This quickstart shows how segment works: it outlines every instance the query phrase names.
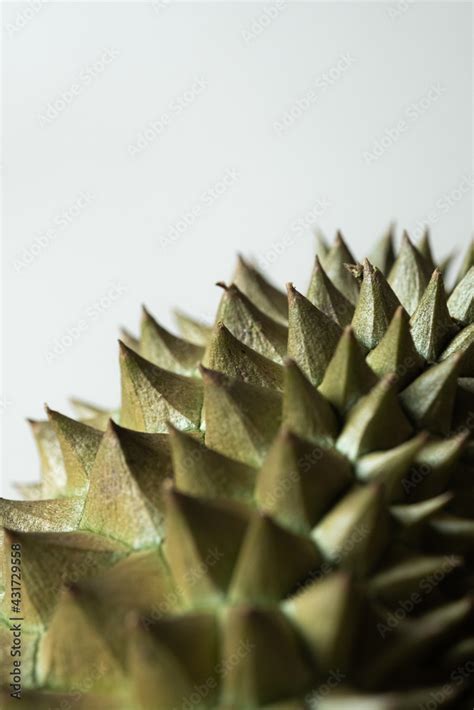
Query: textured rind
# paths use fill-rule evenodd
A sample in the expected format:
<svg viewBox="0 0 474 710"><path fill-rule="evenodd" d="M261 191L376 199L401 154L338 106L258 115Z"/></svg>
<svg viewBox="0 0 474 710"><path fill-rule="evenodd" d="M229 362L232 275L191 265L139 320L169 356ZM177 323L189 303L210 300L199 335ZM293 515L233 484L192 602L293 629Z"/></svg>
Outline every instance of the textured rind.
<svg viewBox="0 0 474 710"><path fill-rule="evenodd" d="M22 708L31 709L74 707L92 710L166 710L176 708L305 710L412 710L431 707L471 708L473 695L474 616L471 595L474 585L474 403L473 268L470 248L452 294L447 298L426 232L417 249L406 234L396 254L392 228L362 266L356 263L340 233L330 249L323 241L306 298L290 284L287 298L242 258L224 295L213 328L178 315L184 339L167 332L145 310L140 339L126 333L121 350L122 407L116 414L76 401L78 422L48 409L49 421L32 423L42 462L42 481L23 488L27 501L0 500L1 546L0 611L1 707L17 707L9 692L11 544L22 546L23 675Z"/></svg>

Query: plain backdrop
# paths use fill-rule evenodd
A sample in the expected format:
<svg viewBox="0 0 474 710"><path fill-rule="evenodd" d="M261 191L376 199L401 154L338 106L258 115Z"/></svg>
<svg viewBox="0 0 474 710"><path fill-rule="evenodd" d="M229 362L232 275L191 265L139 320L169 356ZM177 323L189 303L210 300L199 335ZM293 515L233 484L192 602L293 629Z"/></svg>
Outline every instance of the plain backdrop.
<svg viewBox="0 0 474 710"><path fill-rule="evenodd" d="M360 259L393 218L418 239L424 223L430 223L437 256L467 245L472 226L472 5L464 2L317 3L183 3L159 0L152 2L46 2L2 4L3 235L2 388L1 393L3 494L16 496L10 482L35 480L39 472L36 451L25 417L43 418L43 403L70 414L69 395L113 407L120 401L117 340L121 324L136 332L142 302L168 327L174 305L210 322L220 294L214 282L231 277L237 251L254 257L279 285L289 280L305 289L313 261L313 229L319 225L330 239L340 227Z"/></svg>

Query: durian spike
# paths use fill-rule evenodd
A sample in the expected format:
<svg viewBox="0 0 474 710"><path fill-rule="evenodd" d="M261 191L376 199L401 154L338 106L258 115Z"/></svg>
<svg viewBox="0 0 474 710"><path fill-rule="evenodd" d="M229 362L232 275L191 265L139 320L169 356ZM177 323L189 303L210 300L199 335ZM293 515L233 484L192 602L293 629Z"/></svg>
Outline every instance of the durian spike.
<svg viewBox="0 0 474 710"><path fill-rule="evenodd" d="M36 501L19 501L0 498L0 526L15 532L65 532L77 529L83 505L83 499L77 496L67 498L47 499Z"/></svg>
<svg viewBox="0 0 474 710"><path fill-rule="evenodd" d="M356 487L342 498L312 531L312 536L327 561L331 564L352 572L359 577L365 577L373 568L379 559L389 531L387 514L384 506L382 485L374 484L362 487Z"/></svg>
<svg viewBox="0 0 474 710"><path fill-rule="evenodd" d="M298 365L315 387L322 381L324 373L338 343L341 333L340 327L294 288L293 284L288 284L289 323L288 338L288 356L296 361Z"/></svg>
<svg viewBox="0 0 474 710"><path fill-rule="evenodd" d="M426 260L412 243L406 231L403 234L401 247L397 257L388 277L388 282L409 315L413 314L428 284L431 273L429 265Z"/></svg>
<svg viewBox="0 0 474 710"><path fill-rule="evenodd" d="M126 682L124 672L118 660L112 653L107 642L90 618L82 602L81 596L74 587L65 587L62 592L52 620L40 643L38 650L37 669L39 683L51 688L62 689L68 687L84 687L95 675L96 683L92 690L112 691Z"/></svg>
<svg viewBox="0 0 474 710"><path fill-rule="evenodd" d="M348 461L332 449L325 449L301 439L284 427L275 440L258 474L256 490L256 500L261 508L273 516L275 520L297 532L309 532L335 500L340 493L352 483L351 467Z"/></svg>
<svg viewBox="0 0 474 710"><path fill-rule="evenodd" d="M307 379L298 366L292 359L286 359L285 364L285 371L282 422L296 434L310 441L328 445L334 442L337 436L338 426L337 418L330 404Z"/></svg>
<svg viewBox="0 0 474 710"><path fill-rule="evenodd" d="M267 388L257 387L201 366L201 372L204 384L204 401L205 439L206 445L226 456L251 466L260 465L280 425L282 404L280 394Z"/></svg>
<svg viewBox="0 0 474 710"><path fill-rule="evenodd" d="M221 702L223 707L261 708L265 705L283 698L302 695L310 689L314 673L303 652L300 639L287 618L277 609L261 609L244 606L230 607L227 613L223 636L222 659L223 667L228 669L223 678L223 687Z"/></svg>
<svg viewBox="0 0 474 710"><path fill-rule="evenodd" d="M448 307L451 317L465 325L474 324L474 265L469 270L458 283L451 295L448 301Z"/></svg>
<svg viewBox="0 0 474 710"><path fill-rule="evenodd" d="M60 444L54 427L52 423L48 421L39 421L30 419L28 422L34 437L39 456L41 472L42 494L44 498L53 498L58 496L64 494L67 486L67 476Z"/></svg>
<svg viewBox="0 0 474 710"><path fill-rule="evenodd" d="M457 385L457 378L463 354L455 353L439 364L434 365L422 374L401 393L400 400L403 407L412 421L420 428L425 428L433 432L443 435L448 434L451 428L455 394Z"/></svg>
<svg viewBox="0 0 474 710"><path fill-rule="evenodd" d="M79 495L87 490L90 472L94 463L103 435L100 431L70 418L46 407L48 417L53 426L61 448L67 477L67 483L66 490L69 495Z"/></svg>
<svg viewBox="0 0 474 710"><path fill-rule="evenodd" d="M404 479L416 457L417 453L422 449L428 438L428 434L423 432L405 442L387 451L370 453L358 459L355 465L357 478L364 482L378 482L383 484L383 492L386 500L392 502L403 499L406 493L404 486Z"/></svg>
<svg viewBox="0 0 474 710"><path fill-rule="evenodd" d="M440 361L445 360L453 354L459 352L463 354L459 374L462 377L474 377L474 322L466 327L457 334L446 349L440 356Z"/></svg>
<svg viewBox="0 0 474 710"><path fill-rule="evenodd" d="M399 305L384 336L378 345L367 355L367 363L379 378L392 373L396 376L399 388L406 386L423 369L424 359L417 351L410 331L409 318L403 307Z"/></svg>
<svg viewBox="0 0 474 710"><path fill-rule="evenodd" d="M353 405L375 385L377 379L373 371L366 363L362 349L356 338L352 327L348 326L344 330L340 338L335 351L326 369L324 377L319 387L319 392L334 406L342 417Z"/></svg>
<svg viewBox="0 0 474 710"><path fill-rule="evenodd" d="M428 441L417 453L412 477L408 476L405 481L405 488L411 499L423 500L440 494L445 490L449 489L451 476L455 470L460 458L465 450L469 437L468 432L462 432L450 437Z"/></svg>
<svg viewBox="0 0 474 710"><path fill-rule="evenodd" d="M416 349L423 358L429 362L435 362L438 358L446 344L457 330L448 311L443 279L440 271L435 269L428 285L410 321L411 333Z"/></svg>
<svg viewBox="0 0 474 710"><path fill-rule="evenodd" d="M140 352L140 339L134 336L125 328L120 328L120 337L121 341L125 343L126 346L138 353Z"/></svg>
<svg viewBox="0 0 474 710"><path fill-rule="evenodd" d="M403 625L403 631L396 640L387 638L386 649L385 653L380 653L367 674L367 684L371 687L376 687L394 675L400 667L408 662L413 668L420 664L423 658L428 657L435 647L441 643L444 639L449 638L463 625L472 621L472 600L466 598L447 604L411 621L406 621Z"/></svg>
<svg viewBox="0 0 474 710"><path fill-rule="evenodd" d="M329 250L329 246L325 235L322 230L318 228L314 231L316 250L316 255L320 258L324 258Z"/></svg>
<svg viewBox="0 0 474 710"><path fill-rule="evenodd" d="M170 424L169 429L171 451L173 462L173 468L176 485L178 490L189 495L210 498L224 498L251 503L253 498L257 469L234 460L208 448L195 437L180 431Z"/></svg>
<svg viewBox="0 0 474 710"><path fill-rule="evenodd" d="M474 239L471 237L466 253L462 261L456 281L456 284L459 284L469 271L474 265Z"/></svg>
<svg viewBox="0 0 474 710"><path fill-rule="evenodd" d="M252 266L241 256L239 256L236 270L233 277L233 281L239 288L254 304L259 309L278 322L286 324L288 316L288 305L285 295L268 282L265 278L256 268Z"/></svg>
<svg viewBox="0 0 474 710"><path fill-rule="evenodd" d="M232 378L237 378L246 383L279 391L283 390L283 369L280 365L265 357L241 342L235 337L231 333L222 322L217 322L213 334L207 348L202 362L205 367L223 373Z"/></svg>
<svg viewBox="0 0 474 710"><path fill-rule="evenodd" d="M183 429L200 427L203 395L202 383L198 379L172 373L154 365L121 344L120 358L122 389L122 403L120 424L128 428L151 433L166 432L167 421Z"/></svg>
<svg viewBox="0 0 474 710"><path fill-rule="evenodd" d="M167 517L167 534L165 546L165 554L179 593L185 603L191 607L198 605L217 603L223 599L231 580L233 571L249 520L249 513L247 509L227 501L214 501L191 497L180 492L170 482L166 487ZM215 530L219 530L219 537L215 535Z"/></svg>
<svg viewBox="0 0 474 710"><path fill-rule="evenodd" d="M178 374L189 375L195 374L199 363L204 353L204 348L176 336L171 333L157 322L145 307L143 307L139 348L139 352L145 359L162 368Z"/></svg>
<svg viewBox="0 0 474 710"><path fill-rule="evenodd" d="M111 421L103 438L90 474L90 481L80 525L81 529L94 532L122 542L132 548L156 544L160 541L162 515L145 495L127 460L126 444L121 429ZM151 455L140 449L141 459L140 464L145 463L144 469L138 468L140 475L146 476L148 467L154 465L145 459Z"/></svg>
<svg viewBox="0 0 474 710"><path fill-rule="evenodd" d="M431 271L434 271L436 267L436 262L433 255L432 248L430 232L429 228L425 227L423 234L418 244L418 249L422 256L423 256Z"/></svg>
<svg viewBox="0 0 474 710"><path fill-rule="evenodd" d="M354 313L354 306L336 287L328 277L321 264L319 257L317 255L316 258L307 295L308 300L327 316L333 320L341 327L348 325L351 321Z"/></svg>
<svg viewBox="0 0 474 710"><path fill-rule="evenodd" d="M432 580L442 580L449 576L451 572L462 567L463 561L461 557L447 556L416 556L382 570L371 579L368 586L370 593L386 606L396 606L400 599L408 599L417 593L419 597L432 591L433 584Z"/></svg>
<svg viewBox="0 0 474 710"><path fill-rule="evenodd" d="M282 599L319 567L322 560L317 547L307 536L300 535L280 525L264 513L256 513L249 525L233 573L229 591L229 599L235 603L249 602L256 605L273 603ZM279 563L282 554L287 561L283 569Z"/></svg>
<svg viewBox="0 0 474 710"><path fill-rule="evenodd" d="M353 264L357 262L345 242L341 232L338 231L333 245L322 261L323 266L327 275L335 286L345 297L350 302L356 306L359 292L359 287L357 282L346 268L345 264Z"/></svg>
<svg viewBox="0 0 474 710"><path fill-rule="evenodd" d="M369 261L385 276L387 276L391 269L395 260L394 238L395 230L395 224L391 223L385 233L376 245L369 257Z"/></svg>
<svg viewBox="0 0 474 710"><path fill-rule="evenodd" d="M212 331L212 327L190 317L179 310L174 310L174 317L182 336L191 342L199 346L206 346Z"/></svg>
<svg viewBox="0 0 474 710"><path fill-rule="evenodd" d="M143 623L138 626L138 636L133 639L133 628L131 629L132 641L132 672L143 709L185 707L197 693L196 687L205 689L205 699L208 707L216 702L219 688L218 655L218 631L215 616L209 613L194 613L171 619L164 619L146 628ZM199 639L200 653L195 652L195 639ZM138 655L134 660L133 654Z"/></svg>
<svg viewBox="0 0 474 710"><path fill-rule="evenodd" d="M193 683L187 674L186 670L176 657L171 648L154 636L148 627L142 624L134 615L130 615L128 622L128 636L129 640L128 657L128 665L134 690L139 703L139 707L145 710L152 707L177 708L182 706L187 697L191 697L193 692Z"/></svg>
<svg viewBox="0 0 474 710"><path fill-rule="evenodd" d="M288 332L286 327L271 318L257 308L240 290L234 283L228 286L221 282L218 285L225 289L218 310L217 320L221 320L235 338L263 356L281 364L286 354Z"/></svg>
<svg viewBox="0 0 474 710"><path fill-rule="evenodd" d="M396 310L400 305L398 299L380 271L376 268L366 259L363 265L360 294L352 321L352 325L356 338L366 350L371 350L377 346L384 336Z"/></svg>
<svg viewBox="0 0 474 710"><path fill-rule="evenodd" d="M395 387L397 379L392 374L383 378L369 393L359 400L349 413L344 427L337 441L337 448L351 460L355 461L359 457L372 451L388 449L405 442L412 433L412 427L401 409ZM390 428L386 423L390 421Z"/></svg>
<svg viewBox="0 0 474 710"><path fill-rule="evenodd" d="M323 679L336 667L345 674L349 670L355 637L355 633L360 613L360 594L353 582L351 576L343 572L334 572L320 578L303 588L301 592L284 603L283 608L297 628L310 650L316 665Z"/></svg>

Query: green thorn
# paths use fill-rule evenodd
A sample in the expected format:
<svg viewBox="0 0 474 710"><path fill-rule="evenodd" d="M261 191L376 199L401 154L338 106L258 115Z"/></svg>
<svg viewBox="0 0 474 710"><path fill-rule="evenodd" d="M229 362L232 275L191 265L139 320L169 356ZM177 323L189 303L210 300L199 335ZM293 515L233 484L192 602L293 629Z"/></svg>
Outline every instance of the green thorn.
<svg viewBox="0 0 474 710"><path fill-rule="evenodd" d="M336 498L352 481L351 467L348 461L334 450L320 447L298 437L284 427L276 438L258 474L256 489L256 499L259 506L282 524L297 532L308 532L328 510Z"/></svg>
<svg viewBox="0 0 474 710"><path fill-rule="evenodd" d="M428 227L426 227L420 240L418 244L418 249L420 253L424 258L431 271L434 271L436 267L436 262L433 256L431 241L430 231Z"/></svg>
<svg viewBox="0 0 474 710"><path fill-rule="evenodd" d="M426 433L422 432L415 437L387 451L370 453L357 460L355 467L357 478L364 482L378 482L383 484L383 492L386 500L392 502L403 497L403 479L408 472L418 452L422 449L428 438Z"/></svg>
<svg viewBox="0 0 474 710"><path fill-rule="evenodd" d="M202 384L200 380L169 372L152 364L121 343L120 363L121 367L122 391L121 424L126 427L151 433L165 432L168 421L183 429L196 427L200 425L203 393Z"/></svg>
<svg viewBox="0 0 474 710"><path fill-rule="evenodd" d="M286 354L288 332L286 327L274 320L258 309L246 295L234 284L227 286L222 283L217 284L225 290L219 307L217 320L221 320L235 338L263 356L281 364Z"/></svg>
<svg viewBox="0 0 474 710"><path fill-rule="evenodd" d="M440 361L445 360L453 354L457 352L463 354L459 374L462 377L474 377L474 322L459 332L451 342L440 357Z"/></svg>
<svg viewBox="0 0 474 710"><path fill-rule="evenodd" d="M161 326L143 306L140 341L140 353L145 359L162 368L178 374L189 375L195 374L198 365L204 353L204 348L174 335Z"/></svg>
<svg viewBox="0 0 474 710"><path fill-rule="evenodd" d="M174 310L174 317L182 336L191 342L199 346L206 346L212 332L212 327L192 318L178 310Z"/></svg>
<svg viewBox="0 0 474 710"><path fill-rule="evenodd" d="M302 636L310 651L315 665L323 676L327 675L336 667L346 672L350 664L355 637L356 628L360 612L360 595L349 574L342 572L333 572L307 586L299 593L284 603L283 608Z"/></svg>
<svg viewBox="0 0 474 710"><path fill-rule="evenodd" d="M474 265L474 240L471 238L470 242L463 260L461 264L459 272L456 280L456 284L459 284L467 274Z"/></svg>
<svg viewBox="0 0 474 710"><path fill-rule="evenodd" d="M340 231L338 231L333 245L323 260L323 266L329 278L340 292L354 305L357 303L359 289L357 281L347 269L345 265L356 263L356 260L348 248Z"/></svg>
<svg viewBox="0 0 474 710"><path fill-rule="evenodd" d="M353 328L349 326L344 329L333 356L328 365L322 382L319 388L320 393L334 406L342 416L364 395L375 385L377 379L373 371L366 363L362 349L354 334Z"/></svg>
<svg viewBox="0 0 474 710"><path fill-rule="evenodd" d="M391 269L395 261L394 238L395 225L392 223L376 245L369 258L370 262L385 276L387 276Z"/></svg>
<svg viewBox="0 0 474 710"><path fill-rule="evenodd" d="M390 374L394 374L400 387L406 386L423 367L424 361L415 348L410 330L408 315L401 305L396 311L386 332L379 344L367 357L367 363L379 377Z"/></svg>
<svg viewBox="0 0 474 710"><path fill-rule="evenodd" d="M412 243L406 231L403 234L402 244L398 255L387 280L403 306L410 316L413 314L428 284L431 273L429 266L425 259Z"/></svg>
<svg viewBox="0 0 474 710"><path fill-rule="evenodd" d="M246 508L233 502L202 499L181 493L169 482L165 488L167 529L166 533L165 554L175 582L188 605L216 603L223 598L229 585L249 520L249 513Z"/></svg>
<svg viewBox="0 0 474 710"><path fill-rule="evenodd" d="M87 490L89 475L99 448L103 433L87 425L70 418L46 407L47 415L54 428L60 444L67 476L67 495L77 495L83 493Z"/></svg>
<svg viewBox="0 0 474 710"><path fill-rule="evenodd" d="M366 258L363 267L363 277L359 297L353 319L352 324L356 338L367 350L371 350L377 346L385 334L391 320L397 308L400 304L396 296L380 271L372 266Z"/></svg>
<svg viewBox="0 0 474 710"><path fill-rule="evenodd" d="M233 277L233 281L239 288L255 305L259 309L275 320L280 323L286 324L288 316L288 305L285 294L271 285L257 269L244 260L242 256L239 256L237 267Z"/></svg>
<svg viewBox="0 0 474 710"><path fill-rule="evenodd" d="M314 543L306 536L295 533L281 526L268 515L259 513L254 515L246 533L233 574L228 596L232 602L260 604L279 601L289 593L321 564L321 557ZM286 560L285 565L281 565L282 557Z"/></svg>
<svg viewBox="0 0 474 710"><path fill-rule="evenodd" d="M252 501L256 478L256 469L234 460L208 448L193 436L183 432L170 425L169 430L174 476L178 490L189 495L210 498L221 498L244 501L249 503Z"/></svg>
<svg viewBox="0 0 474 710"><path fill-rule="evenodd" d="M152 503L142 489L147 477L151 488L155 489L154 475L157 460L155 451L150 452L143 449L142 442L138 443L134 441L131 457L134 466L130 465L130 436L137 435L137 432L128 432L111 421L103 437L90 476L90 481L80 525L81 529L95 532L120 541L132 548L137 548L158 543L161 537L162 527L162 515L156 506L157 499ZM137 449L140 453L140 460L136 461Z"/></svg>
<svg viewBox="0 0 474 710"><path fill-rule="evenodd" d="M285 615L276 608L261 609L244 606L237 606L229 608L223 628L222 661L221 665L226 671L223 675L223 684L220 705L227 708L262 708L267 704L289 697L300 696L310 690L313 673L303 652L300 639Z"/></svg>
<svg viewBox="0 0 474 710"><path fill-rule="evenodd" d="M355 461L359 457L372 451L389 449L406 441L412 432L412 428L405 416L399 404L395 388L396 378L392 375L388 375L381 380L370 392L361 399L357 403L349 413L344 427L337 442L337 448L351 460Z"/></svg>
<svg viewBox="0 0 474 710"><path fill-rule="evenodd" d="M411 333L415 346L422 357L429 362L435 362L442 351L443 347L453 334L455 327L448 310L442 275L436 268L421 300L410 321Z"/></svg>
<svg viewBox="0 0 474 710"><path fill-rule="evenodd" d="M462 357L462 353L455 353L441 363L434 365L422 374L401 393L400 400L411 420L420 428L426 429L434 433L447 434L451 428L458 373Z"/></svg>
<svg viewBox="0 0 474 710"><path fill-rule="evenodd" d="M323 378L327 366L333 354L339 340L341 333L340 327L294 288L293 284L288 284L289 323L288 342L288 357L294 359L305 374L315 386L319 385Z"/></svg>
<svg viewBox="0 0 474 710"><path fill-rule="evenodd" d="M336 416L330 404L320 392L313 386L293 360L287 359L285 363L285 372L282 421L290 429L300 436L310 441L328 445L332 444L337 437L338 425Z"/></svg>
<svg viewBox="0 0 474 710"><path fill-rule="evenodd" d="M232 335L222 322L218 322L215 327L213 335L209 343L202 363L209 368L223 373L233 378L237 378L246 383L275 390L283 390L283 370L281 366L245 345Z"/></svg>
<svg viewBox="0 0 474 710"><path fill-rule="evenodd" d="M308 290L307 297L316 307L343 328L351 322L354 312L354 306L336 287L327 275L322 266L319 258L317 255L310 283Z"/></svg>
<svg viewBox="0 0 474 710"><path fill-rule="evenodd" d="M204 383L204 413L206 430L205 439L207 446L231 458L253 466L260 465L280 425L281 415L281 397L278 392L245 383L201 366L201 371Z"/></svg>
<svg viewBox="0 0 474 710"><path fill-rule="evenodd" d="M378 560L386 540L388 529L387 525L388 521L382 494L382 487L376 484L356 487L344 496L319 523L312 532L312 536L327 561L343 569L352 571L359 577L363 577L369 573Z"/></svg>
<svg viewBox="0 0 474 710"><path fill-rule="evenodd" d="M451 317L463 324L468 325L474 323L474 265L469 270L459 282L448 300L448 307Z"/></svg>

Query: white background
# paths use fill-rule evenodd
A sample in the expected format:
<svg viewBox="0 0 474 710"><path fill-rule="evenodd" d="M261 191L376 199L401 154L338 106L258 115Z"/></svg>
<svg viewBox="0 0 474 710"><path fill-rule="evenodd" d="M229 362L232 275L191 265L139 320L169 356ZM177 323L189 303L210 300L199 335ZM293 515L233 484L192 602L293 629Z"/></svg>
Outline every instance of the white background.
<svg viewBox="0 0 474 710"><path fill-rule="evenodd" d="M12 480L36 480L38 469L35 448L24 417L43 418L43 402L70 414L67 399L71 394L113 407L120 401L116 338L120 324L136 330L142 301L168 326L174 305L210 321L219 296L214 281L230 278L237 250L260 260L278 284L290 280L305 289L314 251L310 225L318 223L331 238L339 226L360 258L393 218L417 236L424 221L430 222L438 256L467 244L472 226L472 7L470 3L204 3L170 3L5 3L2 8L3 228L3 382L1 394L3 495L14 495ZM175 240L170 229L194 210L198 213ZM288 110L300 114L285 132L277 127ZM136 149L140 135L155 122L140 151ZM70 343L59 356L52 351L57 341ZM82 193L92 196L87 205L77 208ZM107 50L112 58L109 64L99 63ZM80 336L68 338L81 321ZM302 230L295 221L301 218L308 226ZM110 291L118 283L121 293Z"/></svg>

